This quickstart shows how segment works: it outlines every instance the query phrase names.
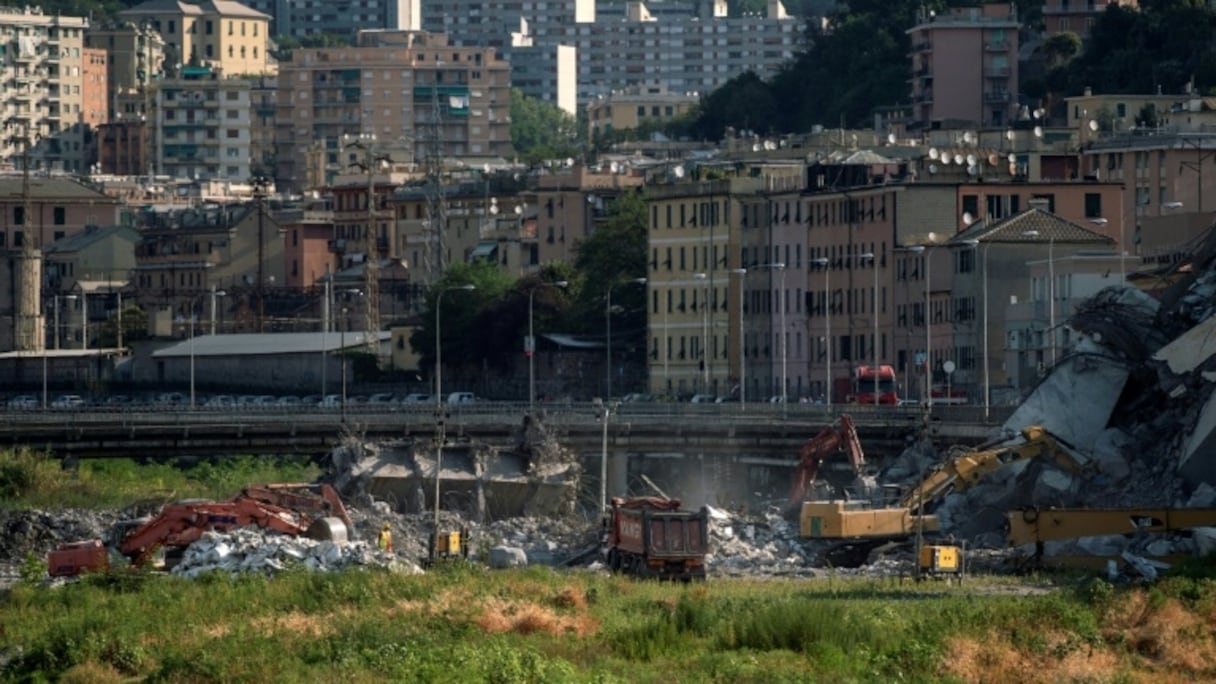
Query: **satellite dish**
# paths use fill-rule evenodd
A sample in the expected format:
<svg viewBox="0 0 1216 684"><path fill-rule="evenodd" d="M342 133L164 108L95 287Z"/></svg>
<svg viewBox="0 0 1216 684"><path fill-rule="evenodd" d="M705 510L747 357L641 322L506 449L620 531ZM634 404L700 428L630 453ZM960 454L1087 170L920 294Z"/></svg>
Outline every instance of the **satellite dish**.
<svg viewBox="0 0 1216 684"><path fill-rule="evenodd" d="M1008 170L1010 175L1017 175L1017 171L1018 171L1016 163L1011 162L1008 166Z"/></svg>
<svg viewBox="0 0 1216 684"><path fill-rule="evenodd" d="M489 174L490 172L490 167L488 163L487 164L483 164L483 165L482 169L484 174Z"/></svg>
<svg viewBox="0 0 1216 684"><path fill-rule="evenodd" d="M1005 136L1006 140L1013 141L1015 134L1012 129L1007 129L1005 132Z"/></svg>
<svg viewBox="0 0 1216 684"><path fill-rule="evenodd" d="M933 147L929 149L928 155L931 160L937 160L939 157L939 152L937 148Z"/></svg>
<svg viewBox="0 0 1216 684"><path fill-rule="evenodd" d="M1099 126L1098 122L1095 120L1089 120L1088 125L1090 131L1095 132L1098 130Z"/></svg>
<svg viewBox="0 0 1216 684"><path fill-rule="evenodd" d="M620 166L617 162L613 161L610 165L610 171L613 175L619 173Z"/></svg>
<svg viewBox="0 0 1216 684"><path fill-rule="evenodd" d="M524 207L521 205L516 205L514 208L514 212L518 217L518 215L522 215L524 212Z"/></svg>
<svg viewBox="0 0 1216 684"><path fill-rule="evenodd" d="M977 159L976 155L972 154L968 154L966 157L966 161L969 167L974 167L977 163Z"/></svg>
<svg viewBox="0 0 1216 684"><path fill-rule="evenodd" d="M758 142L752 145L752 152L756 152L760 151L761 148Z"/></svg>
<svg viewBox="0 0 1216 684"><path fill-rule="evenodd" d="M893 133L889 133L887 136L887 143L892 145L895 144L896 140L896 135Z"/></svg>
<svg viewBox="0 0 1216 684"><path fill-rule="evenodd" d="M978 175L978 167L975 165L969 165L967 170L969 175L974 176Z"/></svg>
<svg viewBox="0 0 1216 684"><path fill-rule="evenodd" d="M492 203L489 209L489 213L492 215L497 215L499 210L497 205L496 203Z"/></svg>
<svg viewBox="0 0 1216 684"><path fill-rule="evenodd" d="M1007 161L1011 164L1016 162L1017 161L1016 156L1014 153L1009 153L1007 157Z"/></svg>
<svg viewBox="0 0 1216 684"><path fill-rule="evenodd" d="M989 166L995 166L998 164L1000 159L998 153L992 152L994 153L990 153L987 159Z"/></svg>
<svg viewBox="0 0 1216 684"><path fill-rule="evenodd" d="M1037 138L1041 138L1043 135L1043 128L1040 126L1034 126L1034 134Z"/></svg>
<svg viewBox="0 0 1216 684"><path fill-rule="evenodd" d="M973 215L969 212L965 212L962 217L964 224L969 226L974 220Z"/></svg>
<svg viewBox="0 0 1216 684"><path fill-rule="evenodd" d="M957 165L962 166L966 160L964 156L960 153L956 153L954 156L954 163Z"/></svg>
<svg viewBox="0 0 1216 684"><path fill-rule="evenodd" d="M932 175L937 173L938 172L938 168L936 164L930 164L928 168L929 173Z"/></svg>
<svg viewBox="0 0 1216 684"><path fill-rule="evenodd" d="M685 171L682 166L678 166L673 169L673 174L677 179L685 177Z"/></svg>
<svg viewBox="0 0 1216 684"><path fill-rule="evenodd" d="M975 138L974 134L970 131L966 131L963 136L963 142L969 145L975 142Z"/></svg>
<svg viewBox="0 0 1216 684"><path fill-rule="evenodd" d="M1041 108L1036 108L1033 112L1033 117L1037 120L1042 118L1044 114L1044 110Z"/></svg>
<svg viewBox="0 0 1216 684"><path fill-rule="evenodd" d="M564 164L567 167L572 167L575 161L571 158L569 157L565 159Z"/></svg>

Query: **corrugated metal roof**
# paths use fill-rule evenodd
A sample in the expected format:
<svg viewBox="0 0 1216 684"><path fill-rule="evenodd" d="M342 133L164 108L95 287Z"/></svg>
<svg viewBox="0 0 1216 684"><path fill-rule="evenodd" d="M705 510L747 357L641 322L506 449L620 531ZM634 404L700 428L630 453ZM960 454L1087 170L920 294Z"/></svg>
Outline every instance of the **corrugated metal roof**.
<svg viewBox="0 0 1216 684"><path fill-rule="evenodd" d="M277 355L330 352L342 349L344 342L346 350L364 346L364 332L352 332L344 333L338 332L253 333L249 334L209 335L196 335L191 346L190 340L185 340L156 351L151 355L155 358L199 356L236 356ZM390 344L391 332L381 330L378 334L381 346Z"/></svg>
<svg viewBox="0 0 1216 684"><path fill-rule="evenodd" d="M30 179L30 196L32 200L67 200L90 201L98 203L116 205L120 203L118 199L110 197L73 179L52 176L50 177L34 177ZM19 175L0 175L0 201L16 201L23 198L23 178Z"/></svg>

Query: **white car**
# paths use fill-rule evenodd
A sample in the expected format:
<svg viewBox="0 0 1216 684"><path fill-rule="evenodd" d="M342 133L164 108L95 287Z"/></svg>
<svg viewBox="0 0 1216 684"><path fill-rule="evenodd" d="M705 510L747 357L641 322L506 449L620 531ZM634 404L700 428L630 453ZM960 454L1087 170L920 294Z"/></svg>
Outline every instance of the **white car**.
<svg viewBox="0 0 1216 684"><path fill-rule="evenodd" d="M690 403L715 403L717 399L716 395L710 394L696 394L690 399Z"/></svg>
<svg viewBox="0 0 1216 684"><path fill-rule="evenodd" d="M452 405L473 404L478 402L478 398L471 392L453 392L449 394L447 404Z"/></svg>
<svg viewBox="0 0 1216 684"><path fill-rule="evenodd" d="M9 400L7 404L9 408L16 409L31 409L38 408L39 404L39 400L35 397L31 395L19 395Z"/></svg>
<svg viewBox="0 0 1216 684"><path fill-rule="evenodd" d="M82 407L85 403L84 399L79 395L68 394L70 395L61 395L54 400L50 406L61 409Z"/></svg>

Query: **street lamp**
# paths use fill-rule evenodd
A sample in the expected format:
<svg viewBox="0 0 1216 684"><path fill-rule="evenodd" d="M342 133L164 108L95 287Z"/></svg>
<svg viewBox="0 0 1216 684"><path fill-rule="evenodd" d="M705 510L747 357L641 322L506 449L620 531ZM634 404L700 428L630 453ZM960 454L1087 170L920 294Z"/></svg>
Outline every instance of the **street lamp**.
<svg viewBox="0 0 1216 684"><path fill-rule="evenodd" d="M611 315L612 311L611 298L612 290L616 285L625 284L646 284L647 280L644 276L623 281L614 282L609 285L606 296L606 352L607 370L606 374L605 401L612 396L612 373L613 369L612 358Z"/></svg>
<svg viewBox="0 0 1216 684"><path fill-rule="evenodd" d="M739 321L738 325L739 365L739 386L740 390L739 397L741 411L745 410L746 400L745 342L744 319L744 306L745 296L744 292L746 268L731 269L728 273L739 275L739 309L738 313Z"/></svg>
<svg viewBox="0 0 1216 684"><path fill-rule="evenodd" d="M214 285L212 285L210 295L210 334L214 336L216 333L216 323L217 299L220 298L225 297L227 293L223 290L217 290Z"/></svg>
<svg viewBox="0 0 1216 684"><path fill-rule="evenodd" d="M707 354L708 339L709 335L708 326L708 308L707 304L708 298L708 291L706 285L708 278L708 274L703 272L693 274L693 279L702 281L703 285L702 291L703 299L701 308L702 328L702 336L700 344L700 362L702 367L703 379L702 392L708 394L709 390L709 368Z"/></svg>
<svg viewBox="0 0 1216 684"><path fill-rule="evenodd" d="M830 259L821 257L814 259L812 263L824 270L825 308L826 361L825 380L826 391L825 396L825 404L829 413L831 412L833 387L832 378L832 369L833 341L831 331L831 314L832 296L830 288Z"/></svg>
<svg viewBox="0 0 1216 684"><path fill-rule="evenodd" d="M874 405L879 406L879 372L878 345L879 341L878 300L877 296L878 290L878 265L874 253L866 252L857 257L863 261L869 260L874 273L874 285L872 293L873 335L871 354L873 359L874 377Z"/></svg>
<svg viewBox="0 0 1216 684"><path fill-rule="evenodd" d="M60 347L60 300L73 301L77 300L77 295L54 295L54 314L53 327L54 347L57 351ZM46 346L44 342L43 357L43 379L42 406L44 410L48 407L48 368Z"/></svg>
<svg viewBox="0 0 1216 684"><path fill-rule="evenodd" d="M443 411L442 382L441 312L443 295L449 291L472 291L476 289L475 285L471 284L460 285L447 287L438 291L436 296L435 315L435 328L436 357L435 374L437 438L435 453L434 524L433 536L436 547L430 550L433 554L437 554L439 538L440 483L442 451L446 438Z"/></svg>
<svg viewBox="0 0 1216 684"><path fill-rule="evenodd" d="M340 337L339 358L341 366L340 371L341 381L341 395L340 410L341 422L345 424L346 416L347 382L347 369L346 365L347 361L345 354L345 334L346 330L349 325L348 311L348 307L344 306L341 308L343 323L340 329Z"/></svg>
<svg viewBox="0 0 1216 684"><path fill-rule="evenodd" d="M619 405L605 400L595 399L593 405L601 411L602 425L601 464L600 493L600 509L602 515L607 512L607 479L608 475L607 458L607 451L609 418L614 407Z"/></svg>
<svg viewBox="0 0 1216 684"><path fill-rule="evenodd" d="M559 288L567 288L568 282L564 280L550 282L542 282L529 289L528 298L528 335L525 341L525 352L528 358L529 366L529 413L534 414L535 390L535 377L534 362L536 347L534 333L533 299L536 291L544 287L551 286Z"/></svg>
<svg viewBox="0 0 1216 684"><path fill-rule="evenodd" d="M1054 263L1054 235L1050 235L1048 240L1049 248L1048 266L1049 270L1049 285L1048 289L1049 305L1049 335L1052 366L1056 364L1056 346L1055 303L1056 299L1055 292ZM1024 237L1037 238L1040 234L1038 230L1028 230L1023 232Z"/></svg>

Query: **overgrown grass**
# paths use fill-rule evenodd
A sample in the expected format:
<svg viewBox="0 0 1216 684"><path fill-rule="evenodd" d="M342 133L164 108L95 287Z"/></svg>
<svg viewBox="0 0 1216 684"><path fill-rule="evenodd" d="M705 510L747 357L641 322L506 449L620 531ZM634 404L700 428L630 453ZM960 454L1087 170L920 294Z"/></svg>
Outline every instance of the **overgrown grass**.
<svg viewBox="0 0 1216 684"><path fill-rule="evenodd" d="M445 566L424 576L398 576L373 570L318 575L296 570L276 577L211 575L192 581L160 576L95 576L57 590L23 582L0 601L0 635L15 658L0 670L0 682L39 680L185 682L223 681L614 682L1127 682L1210 681L1216 678L1212 625L1216 623L1216 587L1207 579L1176 578L1148 588L1089 587L1038 594L987 593L986 588L843 581L715 581L691 587L537 569L493 573L476 567Z"/></svg>
<svg viewBox="0 0 1216 684"><path fill-rule="evenodd" d="M246 485L261 482L306 482L315 480L320 472L318 467L303 458L236 457L184 466L153 463L142 464L130 459L93 459L81 461L75 469L64 468L59 460L29 449L0 452L0 506L12 509L110 508L124 507L141 500L184 498L227 498Z"/></svg>

